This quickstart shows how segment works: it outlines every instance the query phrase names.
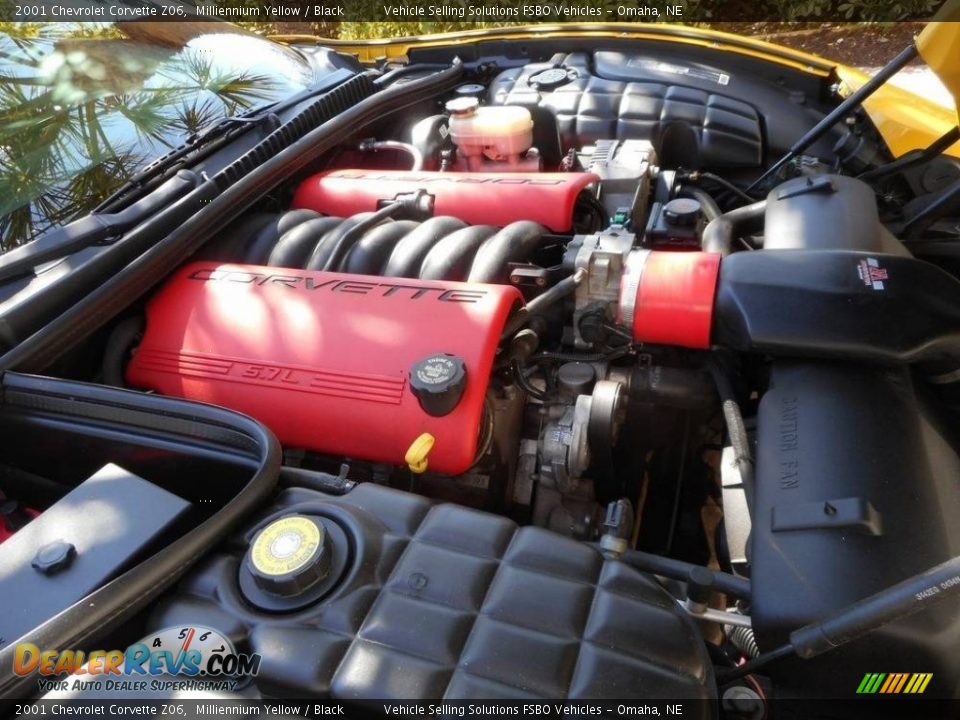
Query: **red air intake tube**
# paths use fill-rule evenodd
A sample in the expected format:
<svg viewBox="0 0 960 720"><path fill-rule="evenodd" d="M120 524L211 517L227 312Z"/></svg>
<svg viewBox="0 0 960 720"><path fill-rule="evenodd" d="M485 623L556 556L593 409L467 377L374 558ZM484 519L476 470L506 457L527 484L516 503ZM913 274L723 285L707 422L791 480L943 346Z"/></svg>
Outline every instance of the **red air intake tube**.
<svg viewBox="0 0 960 720"><path fill-rule="evenodd" d="M721 254L698 252L637 250L630 254L622 281L619 306L620 322L631 329L634 339L639 342L703 349L709 348L715 295L717 286Z"/></svg>

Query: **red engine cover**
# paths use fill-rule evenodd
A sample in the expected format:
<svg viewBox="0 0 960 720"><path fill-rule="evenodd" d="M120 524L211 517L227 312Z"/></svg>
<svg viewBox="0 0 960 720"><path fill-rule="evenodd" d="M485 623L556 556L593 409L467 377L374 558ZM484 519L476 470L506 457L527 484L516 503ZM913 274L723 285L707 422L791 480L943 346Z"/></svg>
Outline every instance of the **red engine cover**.
<svg viewBox="0 0 960 720"><path fill-rule="evenodd" d="M435 197L434 215L452 215L469 224L487 224L501 226L520 220L530 220L539 223L554 232L563 233L573 230L573 209L578 195L589 185L600 180L593 173L455 173L367 170L332 170L315 175L305 180L295 192L292 207L311 209L324 214L344 217L376 210L381 201L392 200L399 194L410 193L422 188Z"/></svg>
<svg viewBox="0 0 960 720"><path fill-rule="evenodd" d="M523 299L518 291L508 286L410 280L208 263L184 266L148 303L146 334L127 369L127 380L133 386L237 409L263 421L285 445L354 458L402 465L410 444L425 431L437 439L428 459L430 470L452 474L466 471L474 460L485 395L497 345L512 307ZM459 402L449 414L438 418L425 413L410 389L409 370L415 363L438 352L458 355L466 365L466 386Z"/></svg>

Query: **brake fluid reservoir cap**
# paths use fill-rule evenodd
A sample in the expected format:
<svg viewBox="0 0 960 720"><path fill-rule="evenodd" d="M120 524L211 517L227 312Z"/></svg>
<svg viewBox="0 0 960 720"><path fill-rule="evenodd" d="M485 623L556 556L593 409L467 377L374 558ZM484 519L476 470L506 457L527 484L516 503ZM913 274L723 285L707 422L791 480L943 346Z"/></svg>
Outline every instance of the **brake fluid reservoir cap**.
<svg viewBox="0 0 960 720"><path fill-rule="evenodd" d="M474 115L477 111L480 104L478 98L473 96L460 96L450 100L445 104L445 108L452 116L461 117L468 117Z"/></svg>
<svg viewBox="0 0 960 720"><path fill-rule="evenodd" d="M666 203L663 207L662 211L665 218L670 224L687 226L695 224L701 212L702 208L701 204L696 200L691 198L676 198Z"/></svg>
<svg viewBox="0 0 960 720"><path fill-rule="evenodd" d="M275 595L290 597L300 594L327 576L330 569L332 550L329 546L329 536L321 518L301 515L288 515L272 522L258 532L251 543L245 562L257 585L265 591Z"/></svg>
<svg viewBox="0 0 960 720"><path fill-rule="evenodd" d="M410 387L412 392L418 399L422 409L429 415L437 417L444 416L452 412L460 400L466 387L466 367L462 358L453 354L438 353L416 362L410 369Z"/></svg>

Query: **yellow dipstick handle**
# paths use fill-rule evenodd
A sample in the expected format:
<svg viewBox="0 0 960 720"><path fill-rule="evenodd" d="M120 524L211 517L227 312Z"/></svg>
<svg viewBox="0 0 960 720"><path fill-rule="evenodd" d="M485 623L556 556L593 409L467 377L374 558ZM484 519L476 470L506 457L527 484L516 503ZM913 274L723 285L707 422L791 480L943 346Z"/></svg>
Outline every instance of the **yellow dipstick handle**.
<svg viewBox="0 0 960 720"><path fill-rule="evenodd" d="M428 466L428 456L435 444L435 437L429 433L423 433L414 440L405 454L404 460L408 465L411 472L420 474L425 472Z"/></svg>

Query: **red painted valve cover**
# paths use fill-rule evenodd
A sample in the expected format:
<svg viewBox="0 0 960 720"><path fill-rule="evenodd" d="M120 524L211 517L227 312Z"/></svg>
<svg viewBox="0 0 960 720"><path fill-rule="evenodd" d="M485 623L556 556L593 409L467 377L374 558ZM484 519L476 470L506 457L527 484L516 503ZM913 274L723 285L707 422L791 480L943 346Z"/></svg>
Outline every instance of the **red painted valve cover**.
<svg viewBox="0 0 960 720"><path fill-rule="evenodd" d="M340 169L320 173L304 180L295 192L291 207L311 209L324 214L345 217L376 210L381 201L393 200L399 194L410 193L422 188L435 197L434 214L454 216L469 224L485 224L504 226L519 220L535 221L557 234L573 230L573 212L576 199L587 186L600 180L593 173L470 173L367 170L346 170Z"/></svg>
<svg viewBox="0 0 960 720"><path fill-rule="evenodd" d="M452 475L467 470L474 460L485 395L497 345L510 311L522 296L510 286L407 280L238 265L221 265L207 262L182 267L148 303L146 333L127 369L127 381L133 386L233 408L257 418L273 430L284 445L365 460L401 464L412 442L425 431L437 440L427 459L431 470ZM409 371L415 363L439 352L460 356L466 367L466 386L459 402L447 416L435 417L424 412L410 388Z"/></svg>

